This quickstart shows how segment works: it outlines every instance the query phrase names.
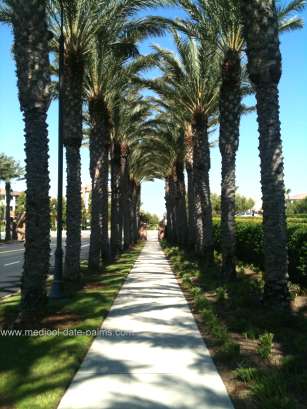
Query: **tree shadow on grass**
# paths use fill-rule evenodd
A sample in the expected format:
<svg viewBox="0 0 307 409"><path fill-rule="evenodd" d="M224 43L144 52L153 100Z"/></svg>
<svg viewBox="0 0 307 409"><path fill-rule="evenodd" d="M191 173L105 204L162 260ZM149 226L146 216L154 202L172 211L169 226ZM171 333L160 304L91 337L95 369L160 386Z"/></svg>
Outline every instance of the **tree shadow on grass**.
<svg viewBox="0 0 307 409"><path fill-rule="evenodd" d="M84 336L71 337L59 336L0 336L0 407L13 408L17 407L40 408L55 408L63 392L68 385L83 359L94 337ZM141 249L131 250L131 255L124 255L118 261L115 268L106 267L106 274L102 273L94 275L96 280L105 285L90 288L78 287L71 290L68 297L58 300L50 300L46 313L43 318L48 320L41 323L41 328L49 329L66 328L72 329L91 330L99 328L103 319L107 314L117 293ZM0 300L0 327L9 327L16 318L19 312L19 295ZM82 262L82 269L85 274L82 285L86 284L91 276L87 272L87 262ZM64 318L59 325L59 319Z"/></svg>

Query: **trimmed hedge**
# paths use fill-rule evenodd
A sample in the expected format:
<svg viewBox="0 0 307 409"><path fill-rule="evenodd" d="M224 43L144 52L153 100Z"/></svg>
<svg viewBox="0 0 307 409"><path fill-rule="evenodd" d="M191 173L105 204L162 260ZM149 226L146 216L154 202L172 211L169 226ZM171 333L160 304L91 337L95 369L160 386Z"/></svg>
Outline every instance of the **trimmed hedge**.
<svg viewBox="0 0 307 409"><path fill-rule="evenodd" d="M237 239L236 248L236 252L238 259L244 262L251 263L263 271L264 265L263 240L263 231L262 224L251 221L243 221L236 221L236 235ZM307 284L307 228L306 224L298 223L288 223L288 238L289 260L289 273L290 281L306 286ZM220 238L220 221L215 218L213 222L214 230L215 249L219 252L221 251Z"/></svg>

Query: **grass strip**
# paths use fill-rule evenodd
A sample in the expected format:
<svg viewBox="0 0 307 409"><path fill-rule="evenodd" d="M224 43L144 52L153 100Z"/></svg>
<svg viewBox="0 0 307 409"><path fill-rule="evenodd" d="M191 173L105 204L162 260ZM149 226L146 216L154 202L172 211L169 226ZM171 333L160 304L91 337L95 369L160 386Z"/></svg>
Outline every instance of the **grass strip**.
<svg viewBox="0 0 307 409"><path fill-rule="evenodd" d="M143 245L139 244L129 251L122 254L117 261L107 266L103 272L95 274L88 273L86 264L82 264L83 276L83 287L76 291L72 291L69 297L59 300L50 300L46 313L41 324L43 328L49 331L60 331L59 335L27 336L0 336L0 408L29 409L52 409L56 408L62 396L80 365L94 338L92 335L69 336L63 334L63 330L71 330L92 331L100 328L103 320L107 315L118 292L140 253ZM18 314L20 295L15 295L1 300L0 309L0 328L6 327Z"/></svg>

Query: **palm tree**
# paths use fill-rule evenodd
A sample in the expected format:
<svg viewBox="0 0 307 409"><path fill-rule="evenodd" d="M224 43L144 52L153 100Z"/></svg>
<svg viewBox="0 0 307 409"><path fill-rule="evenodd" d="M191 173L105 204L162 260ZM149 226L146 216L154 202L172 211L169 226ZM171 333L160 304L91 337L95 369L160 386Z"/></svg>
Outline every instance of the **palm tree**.
<svg viewBox="0 0 307 409"><path fill-rule="evenodd" d="M47 25L46 0L31 0L27 1L15 0L5 0L0 19L12 22L14 37L14 45L13 50L16 63L20 106L25 122L25 140L27 196L26 201L26 235L23 271L21 289L21 305L23 318L39 315L46 302L46 279L49 268L50 243L49 239L50 229L48 151L47 110L50 102L49 93L49 66L48 43L50 36Z"/></svg>
<svg viewBox="0 0 307 409"><path fill-rule="evenodd" d="M63 81L64 89L64 141L66 148L67 170L67 232L64 276L68 279L76 280L80 278L81 214L80 146L82 141L82 94L87 60L97 41L103 45L104 49L128 47L130 39L136 34L161 34L163 29L150 19L131 19L139 10L146 6L158 5L165 2L158 0L127 0L121 1L113 0L109 1L91 0L62 0L64 8L64 24L65 48ZM60 0L51 0L50 12L52 30L57 38L59 35L59 24L58 17L60 13Z"/></svg>
<svg viewBox="0 0 307 409"><path fill-rule="evenodd" d="M219 86L218 65L218 56L210 56L202 46L190 39L183 40L174 32L174 38L177 48L178 56L166 50L155 47L160 60L158 65L164 76L154 81L147 81L147 84L161 96L163 102L181 111L181 125L184 126L184 122L190 123L192 131L193 157L193 193L195 205L195 250L205 258L209 264L213 260L212 214L209 181L210 159L208 132L212 117L217 110Z"/></svg>
<svg viewBox="0 0 307 409"><path fill-rule="evenodd" d="M109 58L102 59L99 54L100 50L94 49L91 56L88 66L85 84L85 90L88 103L88 107L91 126L90 131L90 143L89 147L90 155L90 173L92 181L91 222L91 230L89 254L89 270L96 271L99 269L101 256L105 260L109 257L108 240L108 174L109 164L110 124L110 116L107 104L105 88L106 78L111 71L114 76L114 71L108 70Z"/></svg>
<svg viewBox="0 0 307 409"><path fill-rule="evenodd" d="M13 158L9 157L4 154L0 154L0 180L3 180L5 182L6 202L6 229L5 240L9 241L12 239L11 230L11 205L10 207L11 201L11 181L14 179L19 178L23 176L24 170L19 163L14 160Z"/></svg>
<svg viewBox="0 0 307 409"><path fill-rule="evenodd" d="M110 243L111 251L111 255L113 259L117 257L120 252L122 248L122 224L120 202L120 144L118 141L114 140L112 144L111 157L111 238Z"/></svg>
<svg viewBox="0 0 307 409"><path fill-rule="evenodd" d="M139 95L137 87L129 87L125 90L124 88L118 95L116 99L116 106L113 117L114 128L113 133L113 140L114 146L120 156L120 162L116 157L118 168L120 175L113 175L119 177L119 202L112 202L115 208L120 208L121 220L115 218L112 223L118 224L118 227L112 227L115 233L121 226L123 230L123 240L124 248L128 248L135 240L134 210L135 206L133 199L133 188L137 189L137 181L133 178L131 178L130 159L131 152L130 147L133 142L144 134L143 125L150 113L151 106L143 97ZM128 72L130 72L141 69L147 64L146 59L142 61L134 63L128 68ZM118 240L114 238L113 244ZM136 201L138 197L134 195Z"/></svg>
<svg viewBox="0 0 307 409"><path fill-rule="evenodd" d="M282 66L279 42L279 26L278 15L281 9L277 8L274 0L269 0L265 2L258 0L247 1L240 1L245 40L247 45L248 65L249 76L255 88L256 93L259 130L259 145L261 164L261 177L263 208L265 276L264 301L270 305L283 306L289 302L289 293L287 281L288 277L287 237L286 227L283 162L279 114L279 97L278 86L282 71ZM288 8L302 9L305 3L301 1L291 1L285 10L283 17L287 14ZM301 24L299 19L297 24Z"/></svg>
<svg viewBox="0 0 307 409"><path fill-rule="evenodd" d="M221 236L222 258L222 273L225 278L231 278L235 276L235 226L236 156L239 144L239 137L240 119L242 112L242 97L252 91L248 83L244 66L242 70L242 56L245 45L240 18L240 5L238 0L177 0L188 14L190 19L173 21L162 19L164 24L167 23L198 39L205 46L209 43L222 55L221 72L222 78L219 101L219 117L220 129L219 144L222 160L221 205ZM282 32L300 28L302 23L300 19L291 14L300 9L306 1L302 0L295 0L284 6L280 5L278 9L279 29Z"/></svg>
<svg viewBox="0 0 307 409"><path fill-rule="evenodd" d="M132 163L137 170L135 171L139 178L151 179L158 178L165 179L166 187L166 201L168 224L168 240L183 246L187 243L187 229L186 193L184 177L184 142L183 133L172 116L173 112L159 111L158 101L154 99L157 112L154 118L143 123L143 133L142 140L138 140L133 144Z"/></svg>

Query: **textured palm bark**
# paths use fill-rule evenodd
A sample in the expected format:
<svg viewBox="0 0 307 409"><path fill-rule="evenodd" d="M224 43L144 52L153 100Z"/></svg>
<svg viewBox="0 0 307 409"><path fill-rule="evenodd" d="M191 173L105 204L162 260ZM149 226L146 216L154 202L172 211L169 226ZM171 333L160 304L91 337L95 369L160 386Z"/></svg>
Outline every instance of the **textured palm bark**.
<svg viewBox="0 0 307 409"><path fill-rule="evenodd" d="M130 223L131 225L130 216L130 211L131 201L129 191L129 170L128 157L127 146L124 144L122 144L121 149L121 183L120 196L121 212L123 227L123 244L124 250L128 249L131 243L131 238Z"/></svg>
<svg viewBox="0 0 307 409"><path fill-rule="evenodd" d="M66 192L67 196L67 208L66 212L67 228L66 247L65 260L64 279L71 281L76 281L80 280L80 262L81 240L81 159L79 146L66 146L67 176L67 188Z"/></svg>
<svg viewBox="0 0 307 409"><path fill-rule="evenodd" d="M140 219L141 201L141 185L139 182L136 187L136 224L136 240L138 240L138 233L140 226Z"/></svg>
<svg viewBox="0 0 307 409"><path fill-rule="evenodd" d="M188 244L189 248L193 249L195 242L195 203L194 194L193 175L193 171L192 164L187 162L186 163L187 178L188 186L187 190L188 208Z"/></svg>
<svg viewBox="0 0 307 409"><path fill-rule="evenodd" d="M89 255L89 269L96 272L100 267L101 255L105 261L109 256L108 235L108 160L109 144L108 121L107 111L103 100L97 98L89 101L89 110L91 125L90 144L89 148L90 154L90 172L92 184L91 217L91 229Z"/></svg>
<svg viewBox="0 0 307 409"><path fill-rule="evenodd" d="M174 244L178 244L178 240L177 231L178 233L177 226L177 220L176 215L177 217L176 206L176 184L172 175L169 178L169 203L170 209L171 229L171 240Z"/></svg>
<svg viewBox="0 0 307 409"><path fill-rule="evenodd" d="M193 138L193 178L195 205L195 235L196 239L195 246L195 250L199 255L203 256L205 261L209 266L213 261L213 252L214 248L213 243L212 214L212 209L210 195L209 177L210 163L210 153L208 137L208 119L205 114L201 112L194 113L192 124Z"/></svg>
<svg viewBox="0 0 307 409"><path fill-rule="evenodd" d="M138 222L139 216L138 210L139 202L139 194L138 192L139 186L136 181L132 180L132 218L133 216L132 225L132 233L133 243L136 243L138 239L138 230L139 220Z"/></svg>
<svg viewBox="0 0 307 409"><path fill-rule="evenodd" d="M111 255L114 259L119 254L122 248L122 222L120 202L120 179L121 181L120 173L121 169L120 164L120 144L114 143L112 147L111 170Z"/></svg>
<svg viewBox="0 0 307 409"><path fill-rule="evenodd" d="M136 240L135 238L136 224L136 197L135 184L133 180L130 180L129 186L130 190L130 218L131 222L130 226L130 230L131 244L135 244Z"/></svg>
<svg viewBox="0 0 307 409"><path fill-rule="evenodd" d="M187 189L188 211L187 220L188 218L188 245L190 249L193 249L196 241L195 234L195 200L194 196L193 173L193 140L192 129L190 124L185 126L184 138L185 148L185 164L187 175L187 182L188 184Z"/></svg>
<svg viewBox="0 0 307 409"><path fill-rule="evenodd" d="M222 260L222 274L225 279L233 279L236 275L235 251L236 247L235 222L235 203L236 181L236 155L239 144L241 105L241 91L240 87L241 77L241 69L240 54L234 50L229 50L224 59L222 70L222 83L220 97L220 127L219 144L222 160L221 200L221 238Z"/></svg>
<svg viewBox="0 0 307 409"><path fill-rule="evenodd" d="M187 245L188 233L187 219L186 200L186 192L184 176L184 167L182 162L177 161L175 168L175 178L174 178L176 186L176 199L175 204L176 208L176 227L178 243L183 246Z"/></svg>
<svg viewBox="0 0 307 409"><path fill-rule="evenodd" d="M24 117L25 127L26 182L27 186L26 209L26 235L23 271L21 281L21 318L26 320L31 317L31 321L42 312L47 300L46 287L46 280L49 269L50 241L49 179L48 160L48 148L47 111L49 104L49 87L50 83L49 70L48 39L46 8L46 0L34 0L22 1L12 1L12 20L14 35L14 54L16 62L20 107Z"/></svg>
<svg viewBox="0 0 307 409"><path fill-rule="evenodd" d="M278 85L281 75L281 56L279 44L278 23L275 1L271 0L253 0L248 2L241 1L241 8L244 26L244 35L247 43L248 65L249 74L256 90L258 120L259 126L259 145L261 164L261 177L263 208L264 242L265 268L265 277L264 300L268 305L281 307L289 304L287 241L285 210L285 196L282 147L279 114L279 100Z"/></svg>
<svg viewBox="0 0 307 409"><path fill-rule="evenodd" d="M165 180L165 202L167 213L167 228L166 237L169 242L172 243L174 242L174 232L173 217L172 210L171 189L171 178L169 175Z"/></svg>
<svg viewBox="0 0 307 409"><path fill-rule="evenodd" d="M140 222L141 204L141 185L139 182L137 185L137 195L136 212L136 223L137 221L136 230L136 238L138 241L139 237L138 234L140 226L141 220Z"/></svg>
<svg viewBox="0 0 307 409"><path fill-rule="evenodd" d="M82 96L84 67L82 61L76 60L73 56L65 54L64 62L63 85L64 90L63 101L63 118L64 124L63 131L64 143L66 148L67 168L67 191L66 189L67 200L66 204L67 210L67 233L64 272L64 278L73 281L80 281L80 261L81 239L81 182L80 171L81 167L80 150L83 134L82 125L83 121L82 112L82 107L83 101Z"/></svg>
<svg viewBox="0 0 307 409"><path fill-rule="evenodd" d="M10 207L11 203L11 184L10 182L6 182L5 184L6 204L6 210L5 215L6 221L5 240L9 241L10 240L12 239L11 228L11 211Z"/></svg>
<svg viewBox="0 0 307 409"><path fill-rule="evenodd" d="M110 258L110 253L109 230L109 189L108 185L109 175L109 144L105 144L104 146L102 164L102 182L101 180L102 188L102 200L101 205L102 225L102 229L101 233L102 235L101 239L102 243L101 250L101 255L103 263L107 262Z"/></svg>

